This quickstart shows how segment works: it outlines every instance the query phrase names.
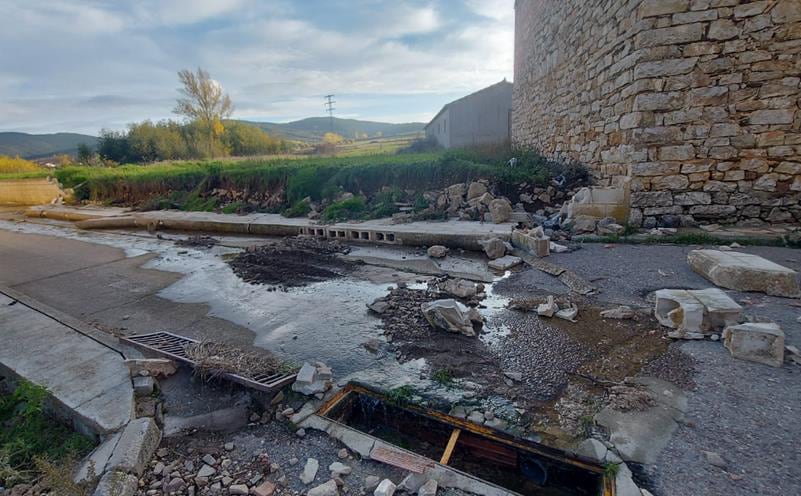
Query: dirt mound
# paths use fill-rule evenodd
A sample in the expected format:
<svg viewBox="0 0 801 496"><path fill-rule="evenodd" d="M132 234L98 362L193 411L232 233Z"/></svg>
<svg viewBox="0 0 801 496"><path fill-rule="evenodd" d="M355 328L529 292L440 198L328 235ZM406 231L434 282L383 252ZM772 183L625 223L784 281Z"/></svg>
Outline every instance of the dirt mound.
<svg viewBox="0 0 801 496"><path fill-rule="evenodd" d="M336 241L332 242L309 237L299 236L292 238L285 238L274 244L250 248L233 259L228 263L238 276L249 283L279 286L283 288L303 286L310 283L344 276L354 268L355 264L336 255L346 253L350 250Z"/></svg>

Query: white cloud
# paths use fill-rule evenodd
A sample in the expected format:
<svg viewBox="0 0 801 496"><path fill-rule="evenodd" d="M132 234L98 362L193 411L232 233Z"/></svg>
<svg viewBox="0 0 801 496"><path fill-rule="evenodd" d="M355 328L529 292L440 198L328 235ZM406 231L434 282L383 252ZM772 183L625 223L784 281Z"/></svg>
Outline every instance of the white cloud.
<svg viewBox="0 0 801 496"><path fill-rule="evenodd" d="M0 46L14 48L0 52L0 112L5 118L0 125L3 130L69 130L95 133L101 127L119 127L137 119L170 117L178 83L176 73L181 68L205 67L231 95L236 107L234 117L285 120L323 114L322 94L340 94L340 114L398 122L432 117L446 101L512 76L513 36L513 0L466 0L458 10L452 0L345 0L289 2L285 0L190 0L121 2L14 1L0 21Z"/></svg>

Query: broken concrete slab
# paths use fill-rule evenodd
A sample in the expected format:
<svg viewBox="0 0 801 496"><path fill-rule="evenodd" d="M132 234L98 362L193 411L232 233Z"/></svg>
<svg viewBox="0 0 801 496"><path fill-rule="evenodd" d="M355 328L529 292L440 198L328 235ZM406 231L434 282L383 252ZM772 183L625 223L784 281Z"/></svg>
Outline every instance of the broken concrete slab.
<svg viewBox="0 0 801 496"><path fill-rule="evenodd" d="M725 252L718 250L692 250L687 257L688 262L692 269L718 286L743 291L763 292L770 295L795 298L801 296L801 290L798 283L798 272L755 255L733 251Z"/></svg>
<svg viewBox="0 0 801 496"><path fill-rule="evenodd" d="M79 466L74 476L74 481L79 482L91 479L97 476L101 476L105 471L108 461L112 455L119 441L121 435L121 431L112 435L105 440L87 456L84 459Z"/></svg>
<svg viewBox="0 0 801 496"><path fill-rule="evenodd" d="M777 367L781 367L784 361L784 345L785 337L784 333L776 323L745 323L738 325L726 327L723 332L723 344L735 358L751 361Z"/></svg>
<svg viewBox="0 0 801 496"><path fill-rule="evenodd" d="M141 476L145 468L155 452L161 440L161 432L152 418L144 417L132 421L125 427L113 452L107 463L107 470L117 470Z"/></svg>
<svg viewBox="0 0 801 496"><path fill-rule="evenodd" d="M691 338L697 337L702 338L706 335L719 332L726 326L736 324L741 320L742 308L724 292L716 287L700 290L665 289L655 291L655 302L654 315L663 326L678 330L672 337Z"/></svg>
<svg viewBox="0 0 801 496"><path fill-rule="evenodd" d="M623 460L651 464L655 463L659 452L666 446L688 407L686 394L679 388L667 382L654 378L644 377L636 379L635 383L645 386L651 394L655 401L654 405L643 410L622 412L606 406L595 418L596 422L609 430L611 440Z"/></svg>
<svg viewBox="0 0 801 496"><path fill-rule="evenodd" d="M524 261L521 258L509 255L506 255L502 257L488 262L488 267L494 270L503 271L508 270L520 264Z"/></svg>

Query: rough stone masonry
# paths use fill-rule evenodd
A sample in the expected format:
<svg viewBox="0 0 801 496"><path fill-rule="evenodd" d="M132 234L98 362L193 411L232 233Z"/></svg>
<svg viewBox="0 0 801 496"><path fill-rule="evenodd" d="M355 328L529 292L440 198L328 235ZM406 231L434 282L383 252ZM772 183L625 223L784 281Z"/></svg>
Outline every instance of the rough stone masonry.
<svg viewBox="0 0 801 496"><path fill-rule="evenodd" d="M517 145L538 148L550 156L569 157L589 165L600 184L624 183L621 178L630 178L631 224L648 227L690 225L700 222L752 224L801 222L801 110L801 0L740 1L736 0L520 0L516 1L515 78L512 140Z"/></svg>

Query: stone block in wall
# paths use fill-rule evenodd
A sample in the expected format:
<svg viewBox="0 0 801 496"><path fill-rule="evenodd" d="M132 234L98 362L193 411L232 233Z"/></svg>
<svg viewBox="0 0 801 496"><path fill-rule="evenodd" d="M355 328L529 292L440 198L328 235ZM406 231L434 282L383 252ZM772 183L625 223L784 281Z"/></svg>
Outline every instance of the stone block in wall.
<svg viewBox="0 0 801 496"><path fill-rule="evenodd" d="M685 101L685 94L682 92L667 92L663 93L644 93L636 96L634 100L633 111L661 111L681 109L684 105Z"/></svg>
<svg viewBox="0 0 801 496"><path fill-rule="evenodd" d="M773 22L781 24L801 21L801 4L796 0L780 0L771 11L771 18Z"/></svg>
<svg viewBox="0 0 801 496"><path fill-rule="evenodd" d="M687 74L692 71L698 61L698 57L691 57L687 58L681 58L651 61L637 64L634 69L634 79L638 79L671 76Z"/></svg>
<svg viewBox="0 0 801 496"><path fill-rule="evenodd" d="M679 174L673 175L659 176L652 179L651 186L653 190L685 190L689 185L689 180L687 176Z"/></svg>
<svg viewBox="0 0 801 496"><path fill-rule="evenodd" d="M638 13L640 17L645 18L688 11L690 4L689 0L644 0L640 5Z"/></svg>
<svg viewBox="0 0 801 496"><path fill-rule="evenodd" d="M756 1L754 2L736 6L733 11L735 19L740 19L744 18L758 15L763 13L767 9L769 2L765 0L760 1Z"/></svg>
<svg viewBox="0 0 801 496"><path fill-rule="evenodd" d="M679 173L681 168L681 164L674 162L644 162L633 164L630 169L630 176L660 176Z"/></svg>
<svg viewBox="0 0 801 496"><path fill-rule="evenodd" d="M702 23L694 23L656 29L647 30L640 33L635 37L635 47L640 48L655 47L653 46L680 44L699 41L704 37L705 25Z"/></svg>
<svg viewBox="0 0 801 496"><path fill-rule="evenodd" d="M736 212L736 207L731 205L698 205L690 207L689 213L695 217L700 218L723 218L733 216Z"/></svg>
<svg viewBox="0 0 801 496"><path fill-rule="evenodd" d="M695 205L707 205L712 203L712 199L710 194L706 192L684 192L682 193L675 194L673 198L676 205L690 206Z"/></svg>
<svg viewBox="0 0 801 496"><path fill-rule="evenodd" d="M740 36L741 30L732 20L726 19L721 19L711 23L706 37L713 40L727 40Z"/></svg>
<svg viewBox="0 0 801 496"><path fill-rule="evenodd" d="M795 110L791 108L789 109L765 109L752 112L749 117L749 124L753 125L792 124L794 118Z"/></svg>
<svg viewBox="0 0 801 496"><path fill-rule="evenodd" d="M801 163L797 162L792 162L786 161L781 163L774 168L774 172L784 174L798 175L801 174Z"/></svg>
<svg viewBox="0 0 801 496"><path fill-rule="evenodd" d="M695 158L695 150L693 145L689 144L688 145L664 146L659 148L659 160L669 161L680 160L689 160Z"/></svg>
<svg viewBox="0 0 801 496"><path fill-rule="evenodd" d="M670 192L664 191L658 192L631 192L631 203L632 207L645 207L668 206L673 205L673 196Z"/></svg>

